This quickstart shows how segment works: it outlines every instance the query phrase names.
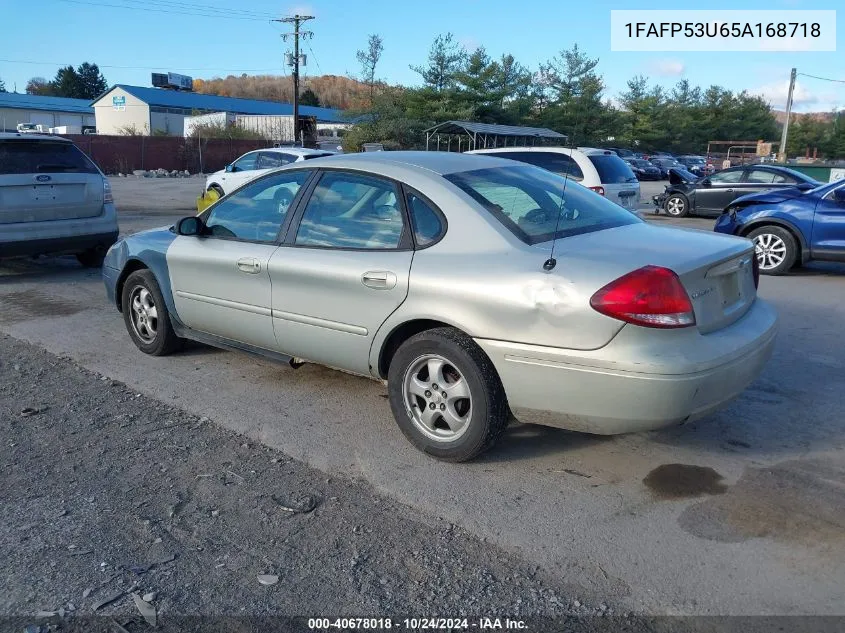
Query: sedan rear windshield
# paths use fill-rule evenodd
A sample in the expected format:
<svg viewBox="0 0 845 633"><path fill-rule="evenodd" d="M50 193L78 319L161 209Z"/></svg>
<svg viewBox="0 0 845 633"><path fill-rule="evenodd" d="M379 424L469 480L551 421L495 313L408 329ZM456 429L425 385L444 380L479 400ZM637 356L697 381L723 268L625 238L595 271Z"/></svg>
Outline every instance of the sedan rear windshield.
<svg viewBox="0 0 845 633"><path fill-rule="evenodd" d="M486 209L517 237L527 244L531 244L643 222L637 216L584 187L543 169L527 165L518 167L500 167L448 174L444 177L469 195Z"/></svg>
<svg viewBox="0 0 845 633"><path fill-rule="evenodd" d="M633 173L628 165L622 159L615 155L602 154L598 155L590 154L588 157L595 167L597 171L602 184L616 184L632 182L636 182L637 178Z"/></svg>
<svg viewBox="0 0 845 633"><path fill-rule="evenodd" d="M36 141L21 139L12 139L8 140L0 140L0 174L67 173L85 173L98 174L100 170L77 147L70 143L64 142Z"/></svg>

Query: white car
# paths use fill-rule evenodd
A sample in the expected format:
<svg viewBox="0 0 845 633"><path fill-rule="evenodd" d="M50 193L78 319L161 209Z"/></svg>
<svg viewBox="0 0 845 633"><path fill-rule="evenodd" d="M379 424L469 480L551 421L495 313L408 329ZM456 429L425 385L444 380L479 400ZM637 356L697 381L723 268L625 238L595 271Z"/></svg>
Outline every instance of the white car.
<svg viewBox="0 0 845 633"><path fill-rule="evenodd" d="M278 148L266 148L249 152L241 156L223 169L208 175L206 182L206 191L214 191L221 197L228 194L249 181L268 172L269 170L276 169L288 164L318 157L331 156L334 152L294 147L282 147Z"/></svg>
<svg viewBox="0 0 845 633"><path fill-rule="evenodd" d="M492 155L534 165L573 180L631 211L636 211L640 198L640 185L629 165L612 151L585 147L574 149L559 147L503 147L501 148L474 150L467 153Z"/></svg>

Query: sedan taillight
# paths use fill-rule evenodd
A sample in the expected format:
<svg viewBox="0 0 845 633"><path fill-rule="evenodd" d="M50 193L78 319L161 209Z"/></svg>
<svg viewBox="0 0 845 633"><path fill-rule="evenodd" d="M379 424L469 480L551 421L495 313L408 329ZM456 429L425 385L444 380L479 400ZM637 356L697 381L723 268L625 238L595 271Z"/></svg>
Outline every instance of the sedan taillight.
<svg viewBox="0 0 845 633"><path fill-rule="evenodd" d="M592 186L588 188L602 196L606 195L605 194L605 190L604 187L600 186Z"/></svg>
<svg viewBox="0 0 845 633"><path fill-rule="evenodd" d="M696 324L692 303L677 274L670 269L654 266L646 266L623 276L600 289L591 297L590 304L595 310L605 315L633 324L647 327L668 329L689 327Z"/></svg>

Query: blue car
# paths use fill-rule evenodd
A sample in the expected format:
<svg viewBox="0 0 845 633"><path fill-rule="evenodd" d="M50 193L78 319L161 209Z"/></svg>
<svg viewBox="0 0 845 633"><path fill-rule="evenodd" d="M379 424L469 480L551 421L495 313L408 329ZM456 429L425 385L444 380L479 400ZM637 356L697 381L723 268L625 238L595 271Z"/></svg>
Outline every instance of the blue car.
<svg viewBox="0 0 845 633"><path fill-rule="evenodd" d="M776 190L739 197L727 207L717 221L714 230L721 233L751 238L755 243L760 272L764 274L777 275L784 274L795 266L814 260L845 262L845 181L836 181L805 192L797 188Z"/></svg>

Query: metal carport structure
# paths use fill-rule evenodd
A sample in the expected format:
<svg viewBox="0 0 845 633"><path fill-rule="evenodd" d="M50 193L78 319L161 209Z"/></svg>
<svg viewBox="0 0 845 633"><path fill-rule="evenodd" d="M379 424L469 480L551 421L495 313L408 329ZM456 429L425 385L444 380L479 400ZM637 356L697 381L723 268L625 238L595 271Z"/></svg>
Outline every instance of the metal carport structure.
<svg viewBox="0 0 845 633"><path fill-rule="evenodd" d="M425 130L426 138L426 150L430 150L432 140L436 138L436 150L441 151L442 137L446 137L446 151L452 151L452 141L457 136L457 151L509 146L559 145L566 142L567 136L546 128L501 125L461 121L446 121Z"/></svg>

